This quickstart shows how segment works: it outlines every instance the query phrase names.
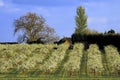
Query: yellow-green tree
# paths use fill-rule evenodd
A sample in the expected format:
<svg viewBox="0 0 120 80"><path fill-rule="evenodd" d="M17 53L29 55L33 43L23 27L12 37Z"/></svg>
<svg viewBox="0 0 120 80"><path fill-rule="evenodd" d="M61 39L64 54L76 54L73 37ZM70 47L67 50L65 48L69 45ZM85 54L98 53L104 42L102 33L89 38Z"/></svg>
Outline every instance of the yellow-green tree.
<svg viewBox="0 0 120 80"><path fill-rule="evenodd" d="M87 27L87 16L85 14L85 9L81 6L79 7L78 7L76 12L77 14L75 18L76 22L76 24L75 33L79 33L83 34Z"/></svg>

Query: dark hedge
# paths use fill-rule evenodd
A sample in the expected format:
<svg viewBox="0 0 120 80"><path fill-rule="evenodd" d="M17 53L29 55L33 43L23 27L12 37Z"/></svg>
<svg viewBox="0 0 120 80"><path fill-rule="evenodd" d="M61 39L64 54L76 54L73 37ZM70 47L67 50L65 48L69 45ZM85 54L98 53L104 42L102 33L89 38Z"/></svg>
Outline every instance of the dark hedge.
<svg viewBox="0 0 120 80"><path fill-rule="evenodd" d="M119 50L120 48L120 34L88 34L90 35L82 34L73 34L72 37L72 41L73 43L77 43L82 42L86 44L84 45L97 44L101 50L102 48L103 50L104 46L108 45L112 45L118 48Z"/></svg>

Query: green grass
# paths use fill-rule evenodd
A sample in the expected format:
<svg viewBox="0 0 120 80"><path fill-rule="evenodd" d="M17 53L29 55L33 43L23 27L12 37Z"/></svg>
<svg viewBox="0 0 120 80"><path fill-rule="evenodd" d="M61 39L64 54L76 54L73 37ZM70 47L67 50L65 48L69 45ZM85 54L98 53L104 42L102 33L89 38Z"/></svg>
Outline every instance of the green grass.
<svg viewBox="0 0 120 80"><path fill-rule="evenodd" d="M0 80L119 80L120 78L0 78Z"/></svg>

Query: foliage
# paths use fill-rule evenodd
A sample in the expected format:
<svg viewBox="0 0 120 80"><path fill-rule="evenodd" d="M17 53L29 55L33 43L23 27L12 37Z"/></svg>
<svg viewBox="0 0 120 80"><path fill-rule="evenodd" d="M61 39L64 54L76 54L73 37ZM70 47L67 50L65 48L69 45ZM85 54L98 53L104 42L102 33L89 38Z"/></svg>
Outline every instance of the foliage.
<svg viewBox="0 0 120 80"><path fill-rule="evenodd" d="M112 34L105 34L107 35L99 34L78 34L80 33L76 34L78 33L72 35L72 41L73 43L82 42L89 44L97 44L98 45L100 49L104 49L104 46L112 44L110 45L113 45L119 49L120 49L120 44L119 46L120 42L120 35L118 34L110 35Z"/></svg>
<svg viewBox="0 0 120 80"><path fill-rule="evenodd" d="M10 69L13 69L14 68L18 70L22 69L23 70L27 70L35 68L36 64L38 63L42 63L45 57L49 54L50 54L51 50L53 49L53 45L37 45L33 44L35 45L21 44L18 44L14 45L5 45L7 47L3 47L5 46L3 45L0 45L1 48L0 49L1 54L0 52L1 57L0 64L1 65L0 68L0 73L4 73L2 72L6 73L10 71Z"/></svg>
<svg viewBox="0 0 120 80"><path fill-rule="evenodd" d="M115 31L112 29L108 31L108 34L115 34Z"/></svg>
<svg viewBox="0 0 120 80"><path fill-rule="evenodd" d="M91 30L87 28L84 30L84 33L88 35L91 34L98 34L100 33L94 30Z"/></svg>
<svg viewBox="0 0 120 80"><path fill-rule="evenodd" d="M60 44L65 43L72 44L71 38L67 37L65 37L56 42L54 43Z"/></svg>
<svg viewBox="0 0 120 80"><path fill-rule="evenodd" d="M85 14L85 9L81 6L77 8L77 13L76 11L77 15L75 18L76 22L76 26L75 33L79 33L83 34L85 29L87 28L87 16Z"/></svg>
<svg viewBox="0 0 120 80"><path fill-rule="evenodd" d="M105 48L105 52L107 63L108 61L109 68L112 74L113 73L118 72L120 69L120 56L118 51L116 50L118 49L113 46L106 46Z"/></svg>
<svg viewBox="0 0 120 80"><path fill-rule="evenodd" d="M95 44L90 45L89 49L86 50L88 51L84 51L84 45L81 43L74 44L73 49L69 50L69 48L68 50L69 44L64 43L59 45L53 44L29 44L20 44L10 45L8 44L4 45L0 45L0 73L3 74L3 77L7 77L5 76L8 75L12 77L20 77L18 76L25 77L39 77L43 76L47 77L52 76L52 77L56 75L57 74L61 76L72 77L72 76L77 77L79 76L88 74L88 76L95 74L92 76L102 76L102 72L103 73L106 71L108 75L115 74L119 76L120 66L120 56L116 48L112 46L106 46L105 49L105 53L104 55L100 52L98 46ZM86 72L84 74L84 70L85 68ZM107 68L104 67L108 64ZM108 67L110 72L109 74L108 69ZM103 59L103 55L104 56L105 59ZM54 48L55 46L56 48L56 49ZM107 59L106 60L106 61L103 60ZM85 64L86 66L83 65ZM16 76L11 76L14 75Z"/></svg>
<svg viewBox="0 0 120 80"><path fill-rule="evenodd" d="M56 69L58 65L64 58L66 51L66 50L68 47L68 45L61 44L58 48L57 50L53 51L50 57L44 64L40 65L39 69L45 71L43 72L48 72L52 73L55 72Z"/></svg>
<svg viewBox="0 0 120 80"><path fill-rule="evenodd" d="M92 43L87 51L88 55L88 59L86 60L88 60L87 65L89 75L91 73L96 74L96 73L100 75L103 70L104 70L102 62L102 58L101 54L102 54L99 50L98 46L94 44L93 45Z"/></svg>
<svg viewBox="0 0 120 80"><path fill-rule="evenodd" d="M79 71L80 70L81 60L83 52L84 45L82 44L75 44L73 50L69 53L68 57L69 55L69 57L68 61L64 64L64 70L66 71L70 71L74 72L75 71ZM68 66L69 66L69 67L68 68Z"/></svg>

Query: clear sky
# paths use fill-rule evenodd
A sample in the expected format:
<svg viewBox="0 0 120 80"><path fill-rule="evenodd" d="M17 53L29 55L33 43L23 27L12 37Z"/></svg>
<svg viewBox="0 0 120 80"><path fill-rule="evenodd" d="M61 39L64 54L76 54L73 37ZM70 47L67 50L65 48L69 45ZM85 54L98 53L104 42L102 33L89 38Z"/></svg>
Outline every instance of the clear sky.
<svg viewBox="0 0 120 80"><path fill-rule="evenodd" d="M120 0L0 0L0 42L11 41L17 41L17 34L15 37L13 34L14 29L14 25L13 24L14 20L27 13L28 12L34 12L38 14L39 15L41 15L46 19L46 23L51 27L55 29L57 33L61 38L65 36L66 37L70 37L72 33L73 33L76 26L75 23L76 8L79 6L83 6L84 7L86 11L86 15L88 16L88 28L94 30L96 30L100 32L109 31L107 30L113 29L117 32L120 32Z"/></svg>

